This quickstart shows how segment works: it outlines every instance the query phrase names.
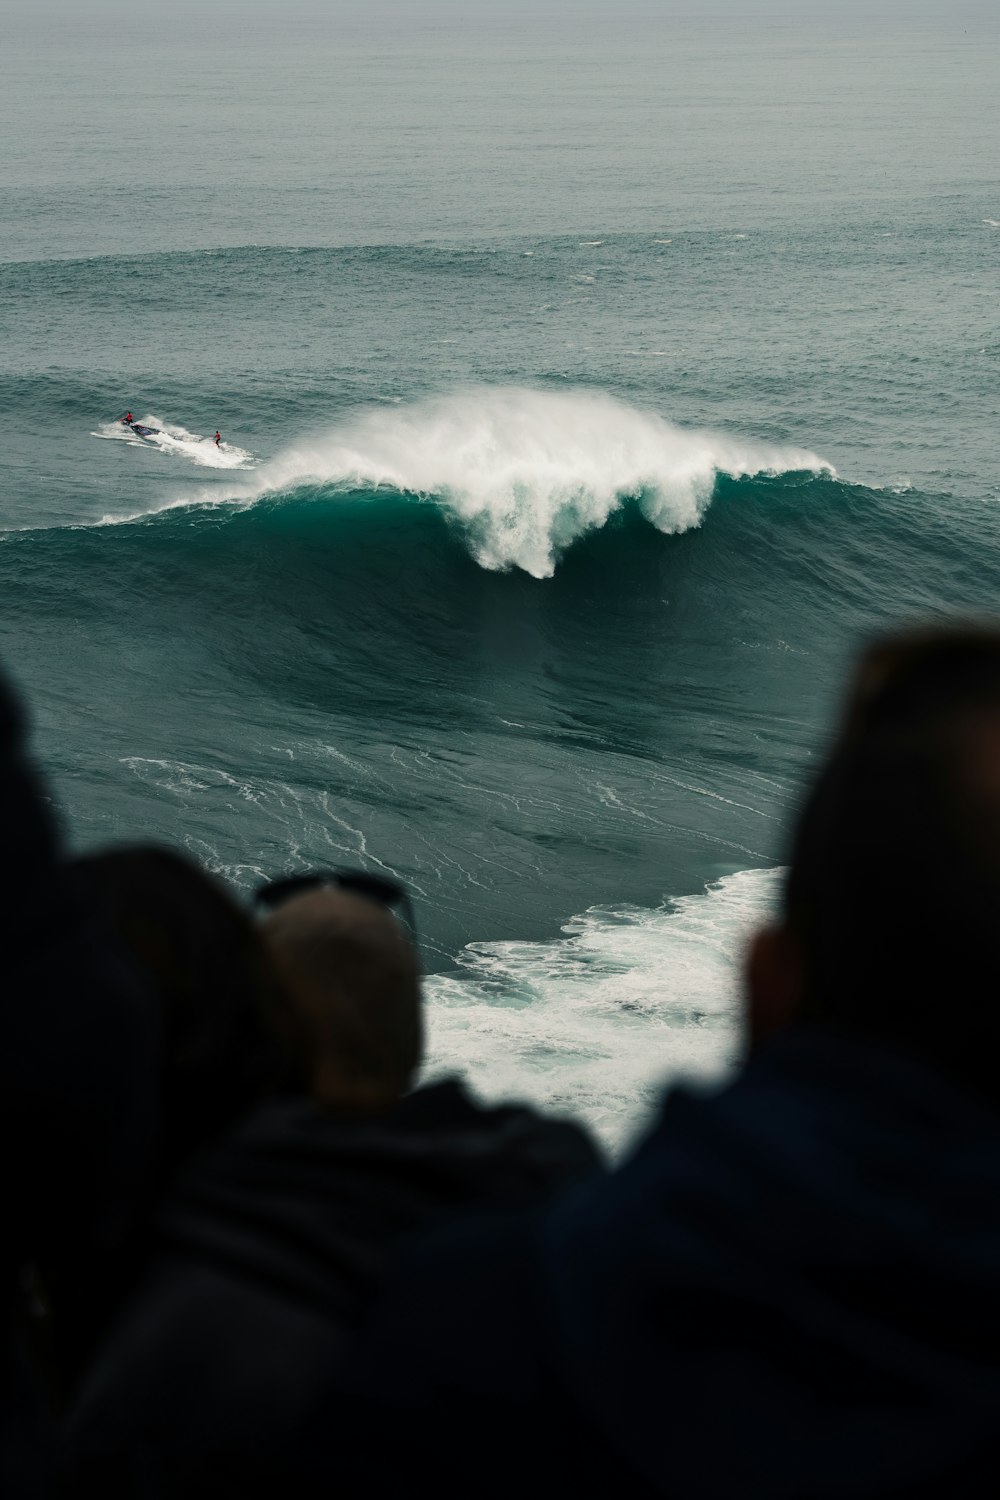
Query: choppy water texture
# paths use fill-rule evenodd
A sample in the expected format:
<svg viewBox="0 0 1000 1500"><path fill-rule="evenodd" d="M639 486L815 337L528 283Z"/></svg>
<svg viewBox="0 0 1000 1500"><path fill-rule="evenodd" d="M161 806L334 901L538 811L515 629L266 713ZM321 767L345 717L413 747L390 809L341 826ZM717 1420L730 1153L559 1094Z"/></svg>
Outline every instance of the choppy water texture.
<svg viewBox="0 0 1000 1500"><path fill-rule="evenodd" d="M0 399L5 457L0 482L0 647L34 702L39 745L78 843L139 835L179 840L244 889L261 875L334 862L394 870L413 884L430 967L432 1067L465 1066L485 1093L525 1093L589 1116L611 1140L623 1137L671 1070L714 1072L735 1055L738 947L772 898L790 812L825 734L844 666L860 637L887 621L996 607L1000 537L997 429L1000 194L995 158L1000 47L992 9L885 6L874 21L851 6L649 15L583 6L569 37L555 14L418 6L388 21L388 7L272 11L262 3L210 47L186 6L144 51L123 38L116 6L41 34L37 11L10 5L0 121L16 146L0 197ZM157 434L140 440L115 423L127 406Z"/></svg>

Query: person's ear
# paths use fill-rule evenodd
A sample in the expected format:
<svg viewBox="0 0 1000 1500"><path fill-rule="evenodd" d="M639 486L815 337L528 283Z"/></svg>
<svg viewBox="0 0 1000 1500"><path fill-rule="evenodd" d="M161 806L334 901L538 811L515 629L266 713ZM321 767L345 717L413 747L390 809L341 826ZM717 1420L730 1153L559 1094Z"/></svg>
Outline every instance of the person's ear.
<svg viewBox="0 0 1000 1500"><path fill-rule="evenodd" d="M785 926L779 924L766 927L758 931L750 942L745 961L746 1026L750 1048L758 1046L792 1025L800 1018L803 1000L803 965L799 945Z"/></svg>

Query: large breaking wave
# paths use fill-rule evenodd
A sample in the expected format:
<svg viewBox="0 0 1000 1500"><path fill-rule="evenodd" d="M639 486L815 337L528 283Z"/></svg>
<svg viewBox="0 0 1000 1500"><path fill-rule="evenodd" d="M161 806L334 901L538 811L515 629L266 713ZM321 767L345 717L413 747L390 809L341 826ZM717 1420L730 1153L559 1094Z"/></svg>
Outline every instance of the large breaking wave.
<svg viewBox="0 0 1000 1500"><path fill-rule="evenodd" d="M281 451L225 497L244 501L303 488L328 490L391 489L437 500L464 529L474 556L485 569L518 568L538 578L551 576L561 551L580 536L603 525L625 500L636 499L647 519L663 533L682 532L700 524L719 474L735 477L793 472L832 473L832 467L809 450L745 439L707 430L685 429L650 411L634 408L604 393L582 390L553 391L505 387L476 389L401 405L381 405L339 420L330 430ZM198 498L220 499L217 490Z"/></svg>

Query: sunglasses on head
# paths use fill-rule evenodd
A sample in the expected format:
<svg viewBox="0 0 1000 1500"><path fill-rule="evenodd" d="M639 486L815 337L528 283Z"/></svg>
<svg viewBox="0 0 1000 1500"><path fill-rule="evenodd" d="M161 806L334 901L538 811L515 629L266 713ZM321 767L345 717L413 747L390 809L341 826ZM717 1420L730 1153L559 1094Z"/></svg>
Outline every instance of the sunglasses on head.
<svg viewBox="0 0 1000 1500"><path fill-rule="evenodd" d="M268 881L256 889L253 899L256 907L271 911L292 897L305 891L328 886L361 896L387 908L403 922L415 943L417 936L415 919L411 900L405 886L396 879L359 870L322 870L292 875Z"/></svg>

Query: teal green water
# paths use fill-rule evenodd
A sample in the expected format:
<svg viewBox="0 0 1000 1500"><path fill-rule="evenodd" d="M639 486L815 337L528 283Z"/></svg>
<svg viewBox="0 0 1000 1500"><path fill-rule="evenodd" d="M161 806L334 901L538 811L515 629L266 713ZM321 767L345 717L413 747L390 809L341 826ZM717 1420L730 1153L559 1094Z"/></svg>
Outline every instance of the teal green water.
<svg viewBox="0 0 1000 1500"><path fill-rule="evenodd" d="M741 933L767 905L792 806L824 735L849 653L869 630L909 617L996 609L1000 534L997 452L1000 190L996 171L998 24L985 8L743 9L737 13L582 9L571 29L554 12L356 9L222 12L210 37L191 8L137 40L114 5L41 34L36 13L11 5L0 118L15 146L1 191L0 651L31 695L39 747L77 843L149 835L181 842L245 890L259 876L335 861L395 870L414 885L430 967L434 1062L465 1064L485 1087L527 1091L587 1113L613 1135L670 1068L716 1066L733 1048L733 967ZM143 442L114 424L126 405L159 432Z"/></svg>

